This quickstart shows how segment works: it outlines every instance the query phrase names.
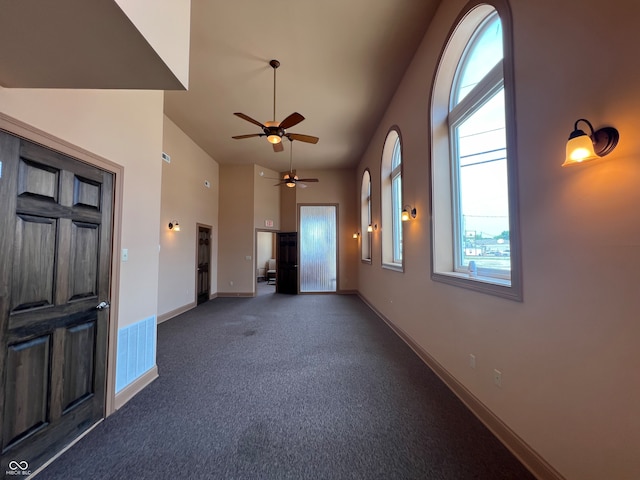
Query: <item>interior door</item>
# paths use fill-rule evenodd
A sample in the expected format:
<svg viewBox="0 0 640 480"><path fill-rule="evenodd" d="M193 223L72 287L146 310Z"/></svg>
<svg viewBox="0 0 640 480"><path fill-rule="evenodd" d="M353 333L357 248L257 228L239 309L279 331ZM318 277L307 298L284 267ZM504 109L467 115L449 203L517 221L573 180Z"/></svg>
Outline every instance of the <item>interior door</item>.
<svg viewBox="0 0 640 480"><path fill-rule="evenodd" d="M197 278L197 304L200 304L209 300L210 294L210 263L211 247L210 243L211 233L211 229L203 226L198 226L198 245L197 249L198 255Z"/></svg>
<svg viewBox="0 0 640 480"><path fill-rule="evenodd" d="M14 472L18 469L33 471L96 422L104 416L109 294L111 255L113 188L113 175L6 133L0 132L0 321L0 448L0 471Z"/></svg>
<svg viewBox="0 0 640 480"><path fill-rule="evenodd" d="M276 292L288 294L298 294L298 236L297 232L277 233L277 273Z"/></svg>

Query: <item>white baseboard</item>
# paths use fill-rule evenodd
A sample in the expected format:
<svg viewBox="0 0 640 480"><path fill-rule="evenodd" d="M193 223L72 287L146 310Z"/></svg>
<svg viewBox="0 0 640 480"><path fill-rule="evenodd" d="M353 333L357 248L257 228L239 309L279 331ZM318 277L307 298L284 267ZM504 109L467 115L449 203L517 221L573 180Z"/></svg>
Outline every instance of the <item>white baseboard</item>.
<svg viewBox="0 0 640 480"><path fill-rule="evenodd" d="M116 411L119 409L146 387L159 376L158 373L157 365L153 365L155 366L139 377L126 387L116 394L114 406Z"/></svg>
<svg viewBox="0 0 640 480"><path fill-rule="evenodd" d="M467 407L503 444L537 479L544 480L564 480L563 476L556 470L507 425L489 409L425 350L419 345L405 332L375 308L362 294L357 294L369 307L375 313L409 346L419 357L448 387Z"/></svg>

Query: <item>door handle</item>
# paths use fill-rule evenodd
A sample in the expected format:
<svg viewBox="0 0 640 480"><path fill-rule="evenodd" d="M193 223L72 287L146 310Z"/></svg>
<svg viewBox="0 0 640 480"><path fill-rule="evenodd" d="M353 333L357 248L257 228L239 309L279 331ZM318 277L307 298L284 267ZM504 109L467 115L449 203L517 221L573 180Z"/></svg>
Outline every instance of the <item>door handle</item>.
<svg viewBox="0 0 640 480"><path fill-rule="evenodd" d="M110 306L111 305L107 302L105 301L101 301L95 308L95 309L100 310L108 309Z"/></svg>

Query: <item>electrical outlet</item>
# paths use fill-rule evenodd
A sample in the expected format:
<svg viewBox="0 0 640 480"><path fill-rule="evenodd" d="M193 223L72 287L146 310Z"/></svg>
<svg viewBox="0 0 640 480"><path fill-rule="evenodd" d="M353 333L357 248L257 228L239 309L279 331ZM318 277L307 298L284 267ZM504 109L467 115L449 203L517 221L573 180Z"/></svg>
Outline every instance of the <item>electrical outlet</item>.
<svg viewBox="0 0 640 480"><path fill-rule="evenodd" d="M503 386L502 385L502 374L499 370L495 369L494 370L494 384L499 387Z"/></svg>
<svg viewBox="0 0 640 480"><path fill-rule="evenodd" d="M121 254L121 261L123 262L127 262L128 260L128 249L124 248L123 247Z"/></svg>
<svg viewBox="0 0 640 480"><path fill-rule="evenodd" d="M474 354L469 354L469 366L474 369L476 368L476 358Z"/></svg>

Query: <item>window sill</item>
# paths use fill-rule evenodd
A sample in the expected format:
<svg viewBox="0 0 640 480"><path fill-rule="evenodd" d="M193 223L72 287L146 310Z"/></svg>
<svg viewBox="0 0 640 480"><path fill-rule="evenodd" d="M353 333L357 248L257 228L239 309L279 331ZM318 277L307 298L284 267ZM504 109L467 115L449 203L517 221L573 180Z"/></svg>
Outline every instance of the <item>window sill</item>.
<svg viewBox="0 0 640 480"><path fill-rule="evenodd" d="M471 277L466 273L452 272L432 272L431 278L435 281L472 290L478 292L505 298L516 301L522 301L522 291L520 285L515 285L512 280L481 276Z"/></svg>
<svg viewBox="0 0 640 480"><path fill-rule="evenodd" d="M404 272L404 269L403 264L393 263L383 263L382 266L383 269L386 269L399 272Z"/></svg>
<svg viewBox="0 0 640 480"><path fill-rule="evenodd" d="M372 265L372 261L369 257L369 259L361 259L361 262L364 264Z"/></svg>

